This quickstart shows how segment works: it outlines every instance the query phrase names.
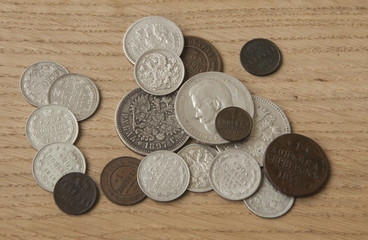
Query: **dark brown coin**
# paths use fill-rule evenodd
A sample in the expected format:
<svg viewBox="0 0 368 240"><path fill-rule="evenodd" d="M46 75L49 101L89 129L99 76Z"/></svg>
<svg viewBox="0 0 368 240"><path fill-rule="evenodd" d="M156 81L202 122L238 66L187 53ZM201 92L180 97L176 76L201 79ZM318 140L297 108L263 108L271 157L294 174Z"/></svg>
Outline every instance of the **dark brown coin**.
<svg viewBox="0 0 368 240"><path fill-rule="evenodd" d="M316 192L323 186L327 179L329 174L329 164L326 155L320 146L310 138L297 134L285 134L272 141L266 150L264 164L265 173L270 181L278 190L287 195L298 197L306 196Z"/></svg>
<svg viewBox="0 0 368 240"><path fill-rule="evenodd" d="M220 111L216 117L215 125L218 132L220 136L226 140L231 141L236 141L241 140L245 138L250 135L253 125L253 121L250 115L244 110L240 108L236 107L228 107Z"/></svg>
<svg viewBox="0 0 368 240"><path fill-rule="evenodd" d="M111 161L106 165L101 174L101 187L103 192L108 199L112 202L119 205L132 205L141 202L146 196L141 190L138 184L137 179L137 170L140 162L141 161L137 159L132 157L120 157Z"/></svg>
<svg viewBox="0 0 368 240"><path fill-rule="evenodd" d="M281 58L282 60L281 54L279 49L272 41L265 39L254 39L249 41L242 47L240 55L240 59L241 63L245 70L254 75L261 76L269 75L278 69L281 63Z"/></svg>
<svg viewBox="0 0 368 240"><path fill-rule="evenodd" d="M87 175L82 173L73 172L65 175L59 179L55 186L54 191L54 198L55 202L60 209L64 212L68 214L78 215L87 212L94 204L96 200L97 194L97 189L95 184L91 178Z"/></svg>
<svg viewBox="0 0 368 240"><path fill-rule="evenodd" d="M219 54L212 44L205 40L201 38L193 36L185 36L184 39L184 49L181 55L185 68L185 74L184 81L199 73L210 71L222 71L222 62L221 58Z"/></svg>

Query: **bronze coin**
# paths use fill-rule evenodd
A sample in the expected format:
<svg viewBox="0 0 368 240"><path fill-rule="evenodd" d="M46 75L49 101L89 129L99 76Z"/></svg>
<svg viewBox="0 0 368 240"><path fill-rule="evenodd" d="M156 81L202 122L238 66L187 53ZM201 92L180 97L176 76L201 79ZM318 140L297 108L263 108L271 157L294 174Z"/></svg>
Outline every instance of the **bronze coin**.
<svg viewBox="0 0 368 240"><path fill-rule="evenodd" d="M95 184L91 178L87 175L82 173L73 172L65 175L59 179L55 186L54 191L54 198L55 202L60 209L64 212L68 214L78 215L87 212L94 204L96 200L97 196L97 188Z"/></svg>
<svg viewBox="0 0 368 240"><path fill-rule="evenodd" d="M291 196L300 197L310 195L318 191L325 183L329 175L329 163L323 150L316 142L309 138L298 134L286 134L278 137L271 142L267 149L265 154L264 165L265 173L270 181L278 190L287 195Z"/></svg>
<svg viewBox="0 0 368 240"><path fill-rule="evenodd" d="M125 205L123 206L132 205L141 202L146 196L141 190L138 184L137 179L137 170L140 162L141 161L137 159L132 157L120 157L111 161L106 165L101 174L101 179L100 181L102 190L105 196L112 202L119 205Z"/></svg>
<svg viewBox="0 0 368 240"><path fill-rule="evenodd" d="M241 140L245 138L250 135L253 125L253 121L249 113L242 109L237 107L229 107L225 108L218 113L216 117L215 124L217 130L220 136L226 140L231 141L236 141Z"/></svg>

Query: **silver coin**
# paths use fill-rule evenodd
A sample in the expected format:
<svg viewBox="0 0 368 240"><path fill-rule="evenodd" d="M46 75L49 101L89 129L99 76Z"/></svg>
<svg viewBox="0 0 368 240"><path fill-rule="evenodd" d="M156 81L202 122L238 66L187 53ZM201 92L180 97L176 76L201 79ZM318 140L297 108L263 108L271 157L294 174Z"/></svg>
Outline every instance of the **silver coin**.
<svg viewBox="0 0 368 240"><path fill-rule="evenodd" d="M137 61L134 67L134 76L137 83L145 92L155 95L166 95L176 90L181 84L184 78L185 71L183 62L179 56L169 50L165 49L153 49L144 53Z"/></svg>
<svg viewBox="0 0 368 240"><path fill-rule="evenodd" d="M28 118L26 124L26 136L31 145L36 149L39 150L43 147L49 144L59 142L64 142L73 144L77 138L79 129L77 120L71 111L65 107L56 105L47 105L40 107L33 111Z"/></svg>
<svg viewBox="0 0 368 240"><path fill-rule="evenodd" d="M255 111L253 121L253 128L250 137L244 141L234 142L229 143L221 145L217 145L217 148L220 152L231 149L238 149L246 152L250 154L256 159L260 166L263 166L263 160L265 152L270 142L276 138L281 135L286 134L291 132L290 124L285 114L276 104L271 101L261 97L257 96L252 96L255 108Z"/></svg>
<svg viewBox="0 0 368 240"><path fill-rule="evenodd" d="M132 24L127 30L124 36L123 41L123 49L126 56L129 61L133 64L135 64L138 58L144 53L151 49L157 48L160 49L166 49L170 50L179 56L182 52L184 47L184 38L182 33L179 27L175 23L168 19L163 17L157 16L149 16L141 19Z"/></svg>
<svg viewBox="0 0 368 240"><path fill-rule="evenodd" d="M222 197L231 200L242 200L251 196L258 188L261 182L262 174L259 165L253 157L245 152L238 150L229 150L221 153L215 158L210 168L210 181L214 191Z"/></svg>
<svg viewBox="0 0 368 240"><path fill-rule="evenodd" d="M201 142L209 144L222 144L228 142L219 135L216 129L215 124L216 115L223 109L227 107L234 106L244 109L253 117L254 111L254 107L252 98L247 88L237 79L227 74L219 72L205 72L196 75L186 81L180 89L177 96L175 106L176 115L179 123L188 135Z"/></svg>
<svg viewBox="0 0 368 240"><path fill-rule="evenodd" d="M194 192L206 192L212 190L212 187L209 180L209 170L212 163L215 157L218 153L216 150L208 146L200 144L190 144L179 151L178 154L187 164L189 168L190 172L190 183L187 190Z"/></svg>
<svg viewBox="0 0 368 240"><path fill-rule="evenodd" d="M186 190L189 184L190 178L190 171L184 160L175 153L168 151L156 151L146 156L141 162L137 171L137 177L138 183L142 191L150 198L157 201L171 201L181 196Z"/></svg>
<svg viewBox="0 0 368 240"><path fill-rule="evenodd" d="M66 107L73 112L78 121L81 121L88 118L94 113L97 108L99 104L99 93L98 89L91 79L85 76L77 74L68 74L61 77L54 82L50 87L48 95L50 104L62 105Z"/></svg>
<svg viewBox="0 0 368 240"><path fill-rule="evenodd" d="M24 72L21 77L20 86L21 92L25 99L31 104L35 106L42 106L48 104L48 90L52 83L62 76L69 73L66 69L61 65L55 62L47 61L42 61L34 64L28 67Z"/></svg>
<svg viewBox="0 0 368 240"><path fill-rule="evenodd" d="M140 154L145 155L158 150L165 150L174 151L182 147L189 138L189 137L180 126L177 121L175 116L174 105L176 93L174 93L164 96L154 96L149 94L138 88L133 90L123 97L118 106L115 115L115 121L116 129L120 139L124 142L124 144L132 150Z"/></svg>
<svg viewBox="0 0 368 240"><path fill-rule="evenodd" d="M69 143L54 143L44 147L38 151L33 160L32 165L32 172L35 179L38 184L44 189L48 191L53 192L54 187L57 182L60 178L68 173L75 172L85 173L86 168L86 164L85 159L82 153L78 148L73 145Z"/></svg>

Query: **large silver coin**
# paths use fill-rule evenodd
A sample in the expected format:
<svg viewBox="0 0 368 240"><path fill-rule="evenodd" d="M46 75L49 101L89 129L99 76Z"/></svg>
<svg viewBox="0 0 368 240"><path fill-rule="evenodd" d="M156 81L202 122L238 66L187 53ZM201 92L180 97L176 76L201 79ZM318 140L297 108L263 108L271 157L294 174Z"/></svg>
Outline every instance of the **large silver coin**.
<svg viewBox="0 0 368 240"><path fill-rule="evenodd" d="M150 198L157 201L171 201L181 196L186 190L189 184L190 178L190 171L183 159L173 152L167 151L156 151L146 156L141 162L137 171L137 177L138 183L142 191Z"/></svg>
<svg viewBox="0 0 368 240"><path fill-rule="evenodd" d="M179 27L175 23L168 19L163 17L155 16L149 16L141 19L132 24L127 30L124 36L123 41L123 49L126 56L129 61L133 64L135 64L137 60L141 55L149 50L156 48L161 49L167 49L173 52L178 56L182 53L184 46L184 38L182 33Z"/></svg>
<svg viewBox="0 0 368 240"><path fill-rule="evenodd" d="M55 185L60 178L68 173L74 172L78 172L85 173L86 168L86 164L85 159L82 153L78 148L71 144L67 143L54 143L44 147L38 151L33 160L32 165L32 172L35 179L39 185L44 189L48 191L53 192Z"/></svg>
<svg viewBox="0 0 368 240"><path fill-rule="evenodd" d="M250 154L256 159L260 166L263 166L263 160L265 152L270 142L276 138L281 135L286 134L291 132L291 128L288 120L285 114L276 104L271 101L261 97L257 96L252 96L255 108L255 111L253 121L253 128L251 134L249 138L243 141L235 142L230 143L221 145L217 145L217 148L220 152L231 149L238 149L246 152Z"/></svg>
<svg viewBox="0 0 368 240"><path fill-rule="evenodd" d="M169 50L165 49L153 49L144 53L137 61L134 68L134 76L138 85L146 92L155 95L166 95L176 90L181 84L184 78L185 71L183 62L179 56Z"/></svg>
<svg viewBox="0 0 368 240"><path fill-rule="evenodd" d="M47 105L38 108L31 113L27 120L26 125L26 135L28 140L33 147L38 150L47 145L52 143L61 142L65 142L73 144L78 136L78 124L77 120L71 111L65 107L56 105Z"/></svg>
<svg viewBox="0 0 368 240"><path fill-rule="evenodd" d="M228 142L219 135L215 126L215 120L218 113L223 109L227 107L234 106L244 109L253 117L254 111L254 106L252 98L248 90L242 82L235 78L227 74L219 72L206 72L195 75L183 84L178 93L176 100L175 107L177 119L184 130L193 138L201 142L211 144L222 144Z"/></svg>
<svg viewBox="0 0 368 240"><path fill-rule="evenodd" d="M52 83L58 79L62 75L68 74L68 71L61 65L55 62L47 61L42 61L44 62L39 62L32 65L26 69L21 78L20 85L21 92L25 99L31 104L35 106L42 106L48 104L48 90Z"/></svg>
<svg viewBox="0 0 368 240"><path fill-rule="evenodd" d="M253 157L245 152L238 150L229 150L221 153L215 158L210 168L210 181L214 191L222 197L231 200L242 200L251 196L258 188L261 182L262 174L259 165Z"/></svg>
<svg viewBox="0 0 368 240"><path fill-rule="evenodd" d="M132 150L140 154L145 155L158 150L165 150L174 151L184 145L189 138L189 137L180 126L177 121L175 116L174 105L176 93L174 93L164 96L154 96L149 94L138 88L128 93L120 102L115 113L115 121L116 129L120 139Z"/></svg>
<svg viewBox="0 0 368 240"><path fill-rule="evenodd" d="M200 144L190 144L179 151L178 155L184 159L188 166L190 171L190 183L187 190L194 192L206 192L212 190L212 188L209 179L209 170L212 163L215 157L218 153L216 150L208 146Z"/></svg>

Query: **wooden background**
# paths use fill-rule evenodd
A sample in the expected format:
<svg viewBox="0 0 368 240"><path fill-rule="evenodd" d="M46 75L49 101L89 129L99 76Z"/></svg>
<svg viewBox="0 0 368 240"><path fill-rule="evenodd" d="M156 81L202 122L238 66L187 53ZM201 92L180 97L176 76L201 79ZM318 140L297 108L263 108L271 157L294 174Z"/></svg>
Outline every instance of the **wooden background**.
<svg viewBox="0 0 368 240"><path fill-rule="evenodd" d="M18 1L2 0L0 4L0 130L0 239L7 239L286 239L368 239L367 221L368 177L368 108L367 101L368 79L368 1L362 1L244 1L201 1L195 0L57 1L53 0L33 1L22 0ZM187 193L178 200L168 203L158 203L148 198L136 206L122 207L109 202L101 192L96 206L87 214L80 216L69 216L60 211L54 203L52 194L40 188L32 178L31 163L36 152L27 141L24 127L28 116L34 109L22 96L19 89L20 76L29 65L44 60L53 60L63 65L71 72L83 74L93 79L100 91L101 100L99 109L91 118L80 123L80 135L76 144L85 155L88 167L87 172L99 186L100 173L105 165L115 157L127 155L142 158L129 150L119 139L115 130L114 113L119 100L129 91L137 87L133 77L133 67L125 57L122 48L123 35L129 26L138 19L151 15L164 16L174 21L182 30L184 34L202 37L213 43L220 53L224 63L224 71L240 79L253 94L271 99L285 111L291 123L293 132L307 135L319 143L325 150L331 165L331 178L322 192L310 197L297 199L291 211L283 217L271 220L259 218L248 211L243 202L233 202L222 199L213 192L203 194ZM267 77L257 77L249 74L242 67L239 60L239 52L245 42L256 37L268 38L278 45L283 55L283 66L274 74Z"/></svg>

